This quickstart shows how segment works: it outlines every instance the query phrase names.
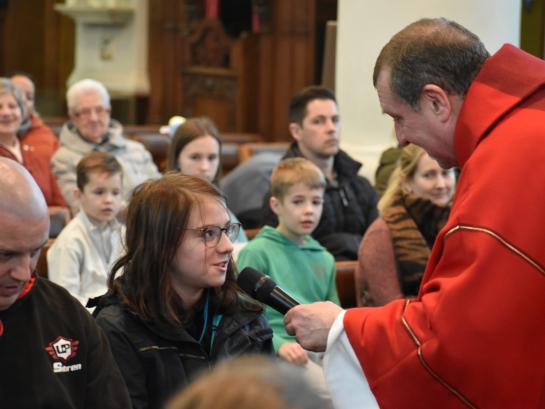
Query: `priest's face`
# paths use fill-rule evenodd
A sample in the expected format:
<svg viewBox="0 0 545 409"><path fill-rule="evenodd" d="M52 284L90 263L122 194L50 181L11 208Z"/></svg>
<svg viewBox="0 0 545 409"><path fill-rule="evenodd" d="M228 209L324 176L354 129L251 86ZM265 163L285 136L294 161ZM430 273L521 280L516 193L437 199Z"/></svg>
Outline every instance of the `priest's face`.
<svg viewBox="0 0 545 409"><path fill-rule="evenodd" d="M413 143L421 147L445 169L457 166L454 145L454 128L456 121L455 110L450 110L451 114L445 116L444 105L441 100L430 98L432 94L422 91L417 108L413 108L392 91L390 85L390 68L384 68L377 79L377 90L382 110L394 120L395 133L400 147Z"/></svg>

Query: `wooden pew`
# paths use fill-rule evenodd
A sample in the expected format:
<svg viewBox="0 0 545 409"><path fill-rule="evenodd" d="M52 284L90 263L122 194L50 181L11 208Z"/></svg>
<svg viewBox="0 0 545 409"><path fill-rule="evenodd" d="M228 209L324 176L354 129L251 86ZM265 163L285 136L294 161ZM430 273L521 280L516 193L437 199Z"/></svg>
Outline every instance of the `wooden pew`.
<svg viewBox="0 0 545 409"><path fill-rule="evenodd" d="M238 158L239 164L247 160L252 156L261 153L269 152L273 153L277 153L283 155L287 150L290 144L289 142L249 142L240 144L238 152Z"/></svg>
<svg viewBox="0 0 545 409"><path fill-rule="evenodd" d="M165 172L167 165L167 158L170 141L169 137L160 133L161 124L145 124L141 125L129 124L123 126L124 136L128 138L142 143L151 154L155 163L160 171ZM260 134L254 133L247 133L227 132L221 134L222 146L222 174L226 174L239 164L239 146L243 144L263 142L264 138ZM44 122L51 127L57 136L59 135L62 125L69 119L62 117L45 117Z"/></svg>
<svg viewBox="0 0 545 409"><path fill-rule="evenodd" d="M353 261L336 261L336 285L342 308L351 308L357 306L355 284L355 271L357 267L357 260Z"/></svg>
<svg viewBox="0 0 545 409"><path fill-rule="evenodd" d="M170 145L170 141L168 137L157 132L155 133L141 133L127 134L126 136L130 139L142 143L146 149L150 152L158 170L162 173L166 172L168 151Z"/></svg>
<svg viewBox="0 0 545 409"><path fill-rule="evenodd" d="M36 270L39 275L44 278L48 278L48 272L47 257L46 259L47 252L54 242L55 238L50 238L42 249L38 258L38 261L36 266Z"/></svg>
<svg viewBox="0 0 545 409"><path fill-rule="evenodd" d="M158 127L154 125L150 126L127 126L128 132L125 133L126 137L142 143L151 154L159 170L162 172L166 171L168 151L170 144L170 140L167 136L163 135L158 132ZM222 155L221 159L222 169L222 174L225 174L238 165L239 161L239 146L250 141L258 141L263 138L258 134L240 133L227 133L221 135L222 145ZM151 131L153 127L157 127L155 131Z"/></svg>

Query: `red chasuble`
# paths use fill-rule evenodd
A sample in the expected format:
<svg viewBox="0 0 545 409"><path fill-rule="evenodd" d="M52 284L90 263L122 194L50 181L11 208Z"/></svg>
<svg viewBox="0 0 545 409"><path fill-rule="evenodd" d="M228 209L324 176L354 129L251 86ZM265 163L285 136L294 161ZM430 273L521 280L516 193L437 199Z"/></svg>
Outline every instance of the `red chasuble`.
<svg viewBox="0 0 545 409"><path fill-rule="evenodd" d="M455 134L456 155L462 171L449 220L436 241L417 299L412 301L400 300L380 308L363 308L348 310L344 320L344 327L377 400L382 408L545 408L545 62L506 44L499 52L487 60L468 92L458 119Z"/></svg>

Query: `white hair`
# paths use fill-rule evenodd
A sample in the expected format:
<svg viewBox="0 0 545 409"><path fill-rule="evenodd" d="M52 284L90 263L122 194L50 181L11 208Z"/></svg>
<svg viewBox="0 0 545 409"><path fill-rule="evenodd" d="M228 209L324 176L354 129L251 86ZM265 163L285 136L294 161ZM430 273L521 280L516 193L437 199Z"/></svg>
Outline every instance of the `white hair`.
<svg viewBox="0 0 545 409"><path fill-rule="evenodd" d="M73 110L77 107L80 97L84 94L90 92L94 92L99 94L102 100L105 107L110 108L110 97L108 92L105 86L101 82L91 79L84 79L75 83L67 90L66 97L69 112L73 112Z"/></svg>

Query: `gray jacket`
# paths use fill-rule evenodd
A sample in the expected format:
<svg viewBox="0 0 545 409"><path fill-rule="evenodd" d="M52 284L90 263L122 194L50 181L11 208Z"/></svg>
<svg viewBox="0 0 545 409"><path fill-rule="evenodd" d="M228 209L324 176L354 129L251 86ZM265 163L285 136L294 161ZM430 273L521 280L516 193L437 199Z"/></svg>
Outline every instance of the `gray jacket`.
<svg viewBox="0 0 545 409"><path fill-rule="evenodd" d="M121 123L111 119L108 132L105 141L98 145L86 141L79 134L75 126L72 122L65 123L60 134L60 146L52 158L51 164L54 175L66 201L74 213L79 210L79 205L73 193L76 188L76 166L82 157L93 150L108 152L114 155L123 168L123 183L124 197L127 201L134 188L146 180L158 178L161 176L150 154L141 143L130 140L123 136Z"/></svg>

